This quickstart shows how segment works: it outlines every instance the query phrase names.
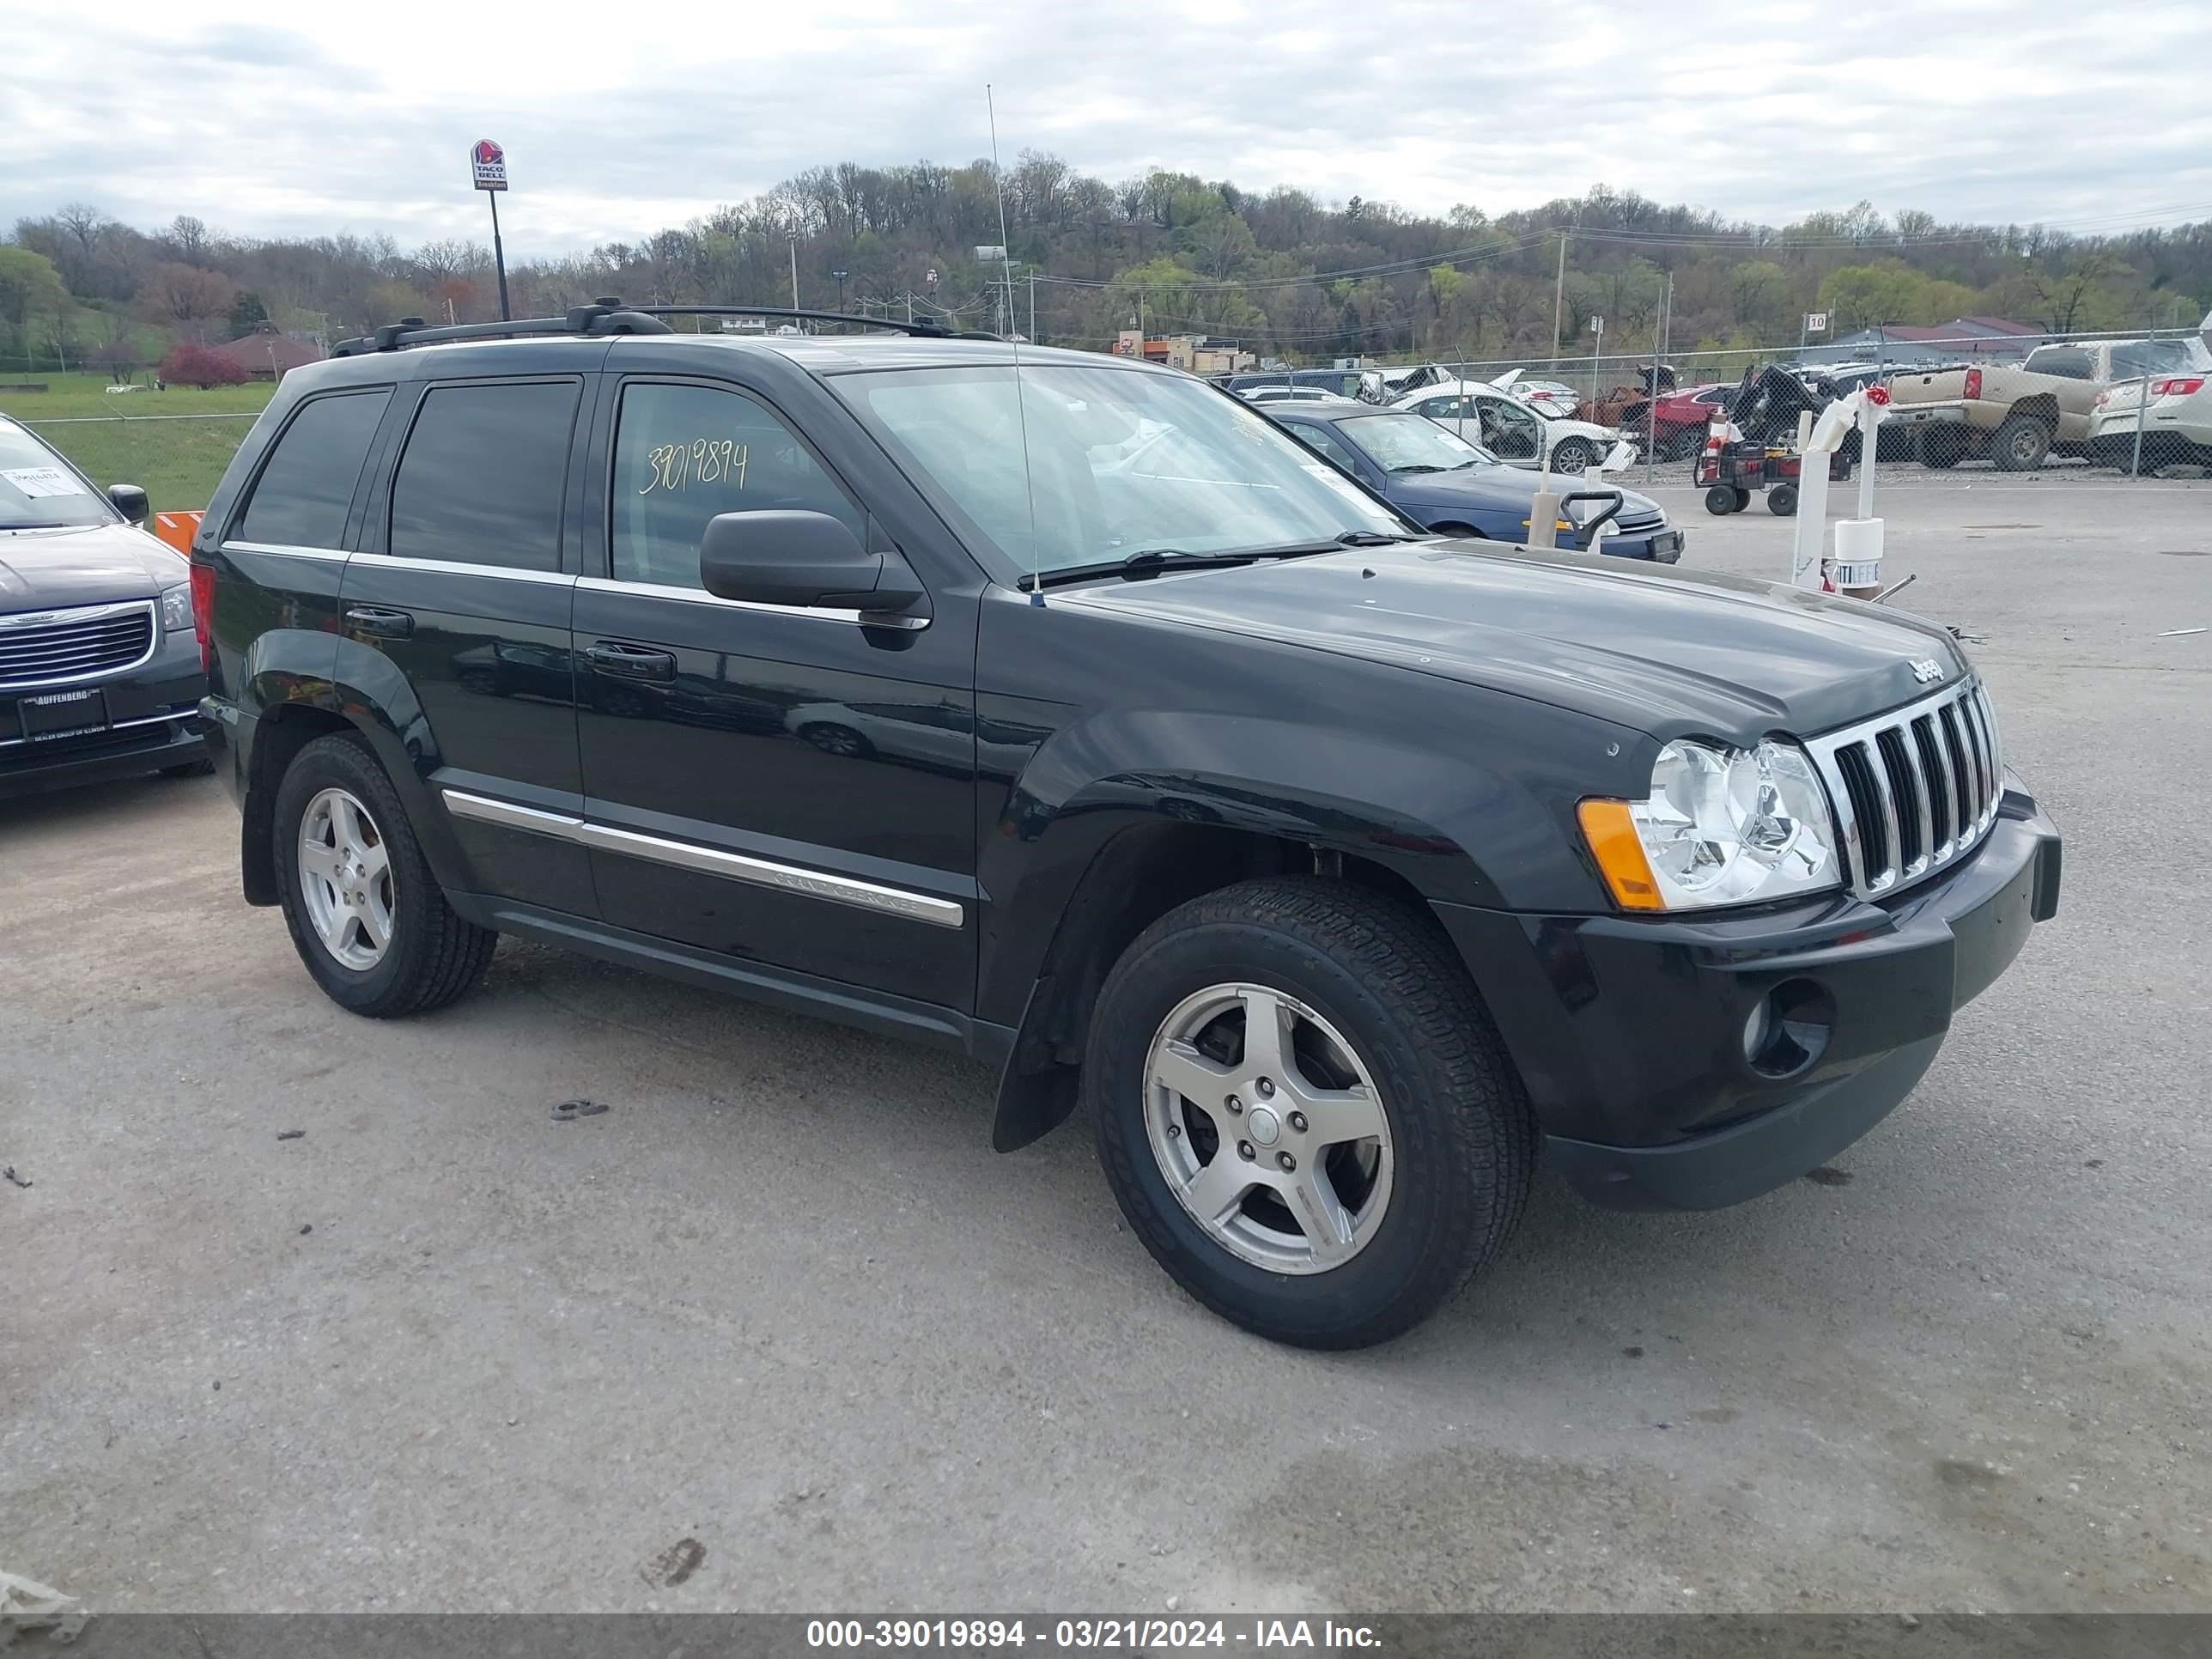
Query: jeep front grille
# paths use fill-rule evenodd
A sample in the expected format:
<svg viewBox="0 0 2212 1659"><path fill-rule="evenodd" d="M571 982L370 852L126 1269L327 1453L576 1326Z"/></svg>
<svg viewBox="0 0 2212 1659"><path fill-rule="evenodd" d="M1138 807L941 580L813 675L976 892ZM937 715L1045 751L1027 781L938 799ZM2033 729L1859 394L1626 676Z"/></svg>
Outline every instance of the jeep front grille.
<svg viewBox="0 0 2212 1659"><path fill-rule="evenodd" d="M46 686L95 678L134 668L151 658L155 642L155 604L149 599L0 617L0 689L12 690Z"/></svg>
<svg viewBox="0 0 2212 1659"><path fill-rule="evenodd" d="M1994 822L2002 792L2001 757L1995 719L1984 690L1971 678L1931 698L1875 720L1811 740L1807 746L1824 780L1837 817L1849 883L1858 896L1869 899L1890 893L1946 867L1977 846Z"/></svg>

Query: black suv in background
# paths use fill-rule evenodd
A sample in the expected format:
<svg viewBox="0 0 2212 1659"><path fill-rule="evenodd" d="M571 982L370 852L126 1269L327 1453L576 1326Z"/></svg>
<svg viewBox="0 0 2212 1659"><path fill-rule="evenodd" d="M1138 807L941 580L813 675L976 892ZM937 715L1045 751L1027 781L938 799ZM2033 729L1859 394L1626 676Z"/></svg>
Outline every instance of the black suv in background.
<svg viewBox="0 0 2212 1659"><path fill-rule="evenodd" d="M1327 1347L1378 1341L1419 1321L1498 1252L1522 1211L1539 1150L1602 1203L1712 1206L1768 1191L1855 1140L1912 1090L1952 1022L2057 906L2059 840L2002 759L1990 701L1949 634L1908 615L1747 581L1432 537L1235 398L1182 374L1106 357L939 337L705 337L607 301L544 322L447 330L397 326L288 378L217 490L193 556L212 597L212 736L242 811L246 897L282 908L307 971L341 1005L373 1017L409 1014L459 997L507 933L982 1057L1000 1073L994 1144L1021 1146L1086 1102L1120 1206L1157 1260L1210 1308L1273 1338Z"/></svg>
<svg viewBox="0 0 2212 1659"><path fill-rule="evenodd" d="M138 526L149 514L145 491L124 483L103 492L80 471L17 422L0 416L0 799L62 785L153 772L186 775L209 770L196 714L206 687L185 562Z"/></svg>

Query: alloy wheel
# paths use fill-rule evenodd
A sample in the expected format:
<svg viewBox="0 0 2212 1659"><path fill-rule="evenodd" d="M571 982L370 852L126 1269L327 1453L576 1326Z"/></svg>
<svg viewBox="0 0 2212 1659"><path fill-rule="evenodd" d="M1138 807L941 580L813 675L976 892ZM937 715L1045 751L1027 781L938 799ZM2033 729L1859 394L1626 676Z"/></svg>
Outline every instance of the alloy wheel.
<svg viewBox="0 0 2212 1659"><path fill-rule="evenodd" d="M1184 999L1161 1023L1146 1056L1145 1117L1150 1145L1169 1189L1213 1241L1247 1263L1279 1273L1313 1274L1342 1267L1372 1242L1389 1207L1395 1168L1389 1122L1370 1071L1340 1032L1311 1008L1279 991L1254 983L1210 986Z"/></svg>
<svg viewBox="0 0 2212 1659"><path fill-rule="evenodd" d="M329 787L313 796L301 821L296 862L300 890L309 922L329 954L342 965L358 973L374 969L389 949L394 929L395 898L388 846L372 814L355 795L342 787Z"/></svg>

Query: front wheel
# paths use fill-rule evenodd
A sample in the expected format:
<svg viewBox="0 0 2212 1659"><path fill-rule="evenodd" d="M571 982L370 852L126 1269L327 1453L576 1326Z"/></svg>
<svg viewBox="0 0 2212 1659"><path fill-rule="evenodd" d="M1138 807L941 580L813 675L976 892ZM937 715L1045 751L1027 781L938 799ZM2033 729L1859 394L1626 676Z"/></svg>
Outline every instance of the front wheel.
<svg viewBox="0 0 2212 1659"><path fill-rule="evenodd" d="M1428 919L1392 899L1345 883L1300 878L1251 881L1196 899L1161 918L1131 945L1109 975L1096 1005L1084 1075L1102 1158L1121 1209L1148 1251L1189 1294L1225 1318L1270 1339L1316 1349L1359 1347L1393 1338L1427 1316L1498 1254L1520 1217L1532 1177L1537 1133L1523 1088L1461 964Z"/></svg>
<svg viewBox="0 0 2212 1659"><path fill-rule="evenodd" d="M275 855L283 914L303 963L326 995L354 1012L374 1018L398 1017L444 1006L471 989L490 963L498 934L466 921L451 908L430 869L394 787L373 754L354 736L335 733L304 746L285 772L275 804Z"/></svg>
<svg viewBox="0 0 2212 1659"><path fill-rule="evenodd" d="M1770 512L1776 516L1794 516L1797 508L1799 498L1797 487L1785 483L1774 485L1769 489L1767 503Z"/></svg>
<svg viewBox="0 0 2212 1659"><path fill-rule="evenodd" d="M1714 516L1725 516L1737 510L1736 496L1738 492L1731 487L1724 485L1714 485L1706 491L1705 503L1707 511Z"/></svg>
<svg viewBox="0 0 2212 1659"><path fill-rule="evenodd" d="M1553 472L1580 476L1589 467L1597 464L1601 458L1594 446L1583 438L1571 437L1560 441L1553 450L1551 469Z"/></svg>

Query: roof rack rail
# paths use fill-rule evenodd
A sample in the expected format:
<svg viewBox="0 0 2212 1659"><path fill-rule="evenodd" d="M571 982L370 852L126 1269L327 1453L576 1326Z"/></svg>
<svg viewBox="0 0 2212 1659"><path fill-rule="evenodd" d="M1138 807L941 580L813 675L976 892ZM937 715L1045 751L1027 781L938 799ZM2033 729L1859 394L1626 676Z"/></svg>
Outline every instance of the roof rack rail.
<svg viewBox="0 0 2212 1659"><path fill-rule="evenodd" d="M666 333L673 331L660 319L625 306L619 299L607 298L569 309L561 317L430 326L420 317L406 317L358 338L341 342L331 349L333 357L396 350L409 345L554 334L600 335Z"/></svg>
<svg viewBox="0 0 2212 1659"><path fill-rule="evenodd" d="M902 321L845 313L757 306L693 306L633 307L615 297L604 297L586 305L570 307L560 317L432 326L420 317L406 317L364 336L338 343L331 354L337 357L397 350L404 347L453 342L562 334L592 337L623 334L667 334L674 331L664 319L675 316L750 316L857 325L927 337L996 340L997 335L949 329L933 322Z"/></svg>
<svg viewBox="0 0 2212 1659"><path fill-rule="evenodd" d="M903 320L838 312L767 306L687 306L635 307L640 313L657 318L677 316L724 316L772 318L847 324L891 331L921 337L998 340L1000 337L988 332L954 330L933 321Z"/></svg>

